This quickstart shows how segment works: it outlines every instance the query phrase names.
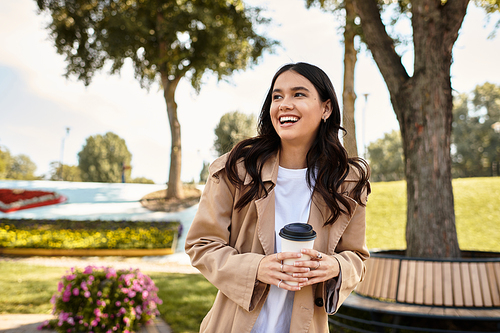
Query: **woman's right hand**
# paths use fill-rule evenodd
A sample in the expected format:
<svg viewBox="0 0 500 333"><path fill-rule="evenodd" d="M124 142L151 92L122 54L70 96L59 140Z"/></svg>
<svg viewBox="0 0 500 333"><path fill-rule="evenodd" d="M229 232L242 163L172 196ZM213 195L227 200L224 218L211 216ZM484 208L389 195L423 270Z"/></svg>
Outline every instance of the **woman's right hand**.
<svg viewBox="0 0 500 333"><path fill-rule="evenodd" d="M300 283L308 281L308 278L295 278L286 273L306 273L311 270L307 267L298 267L283 264L283 260L288 259L297 259L301 257L302 253L292 252L281 252L266 256L262 259L259 265L257 275L257 280L267 284L272 284L278 286L279 288L291 291L297 291L301 289L299 286L294 286L284 283L284 281L288 281Z"/></svg>

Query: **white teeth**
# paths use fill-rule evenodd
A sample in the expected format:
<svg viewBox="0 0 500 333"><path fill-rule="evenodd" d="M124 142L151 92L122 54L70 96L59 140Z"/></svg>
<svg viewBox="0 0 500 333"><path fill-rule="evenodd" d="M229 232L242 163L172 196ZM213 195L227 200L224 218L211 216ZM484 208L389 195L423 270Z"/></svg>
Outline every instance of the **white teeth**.
<svg viewBox="0 0 500 333"><path fill-rule="evenodd" d="M281 124L282 124L286 122L297 122L298 120L298 118L293 116L288 116L284 117L280 117L279 120Z"/></svg>

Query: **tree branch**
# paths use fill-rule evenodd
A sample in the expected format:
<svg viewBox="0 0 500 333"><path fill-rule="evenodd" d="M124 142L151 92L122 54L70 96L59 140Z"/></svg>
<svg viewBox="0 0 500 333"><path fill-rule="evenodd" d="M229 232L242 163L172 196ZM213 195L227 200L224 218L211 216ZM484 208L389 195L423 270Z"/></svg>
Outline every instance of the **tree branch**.
<svg viewBox="0 0 500 333"><path fill-rule="evenodd" d="M381 19L380 15L380 11L376 0L353 0L356 11L361 19L361 25L365 37L365 41L369 48L387 85L391 95L397 94L402 84L408 80L409 76L401 61L401 57L396 53L393 39L389 36Z"/></svg>
<svg viewBox="0 0 500 333"><path fill-rule="evenodd" d="M446 19L446 28L447 33L444 41L446 49L451 51L455 42L458 37L458 33L461 26L464 18L466 14L467 7L470 1L471 0L454 0L452 1L447 1L443 9L443 15Z"/></svg>

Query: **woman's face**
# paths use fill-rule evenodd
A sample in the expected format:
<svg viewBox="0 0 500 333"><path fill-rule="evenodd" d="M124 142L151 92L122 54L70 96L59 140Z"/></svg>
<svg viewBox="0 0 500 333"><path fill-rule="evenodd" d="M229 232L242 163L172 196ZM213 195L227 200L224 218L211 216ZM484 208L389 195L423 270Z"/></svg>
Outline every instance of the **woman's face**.
<svg viewBox="0 0 500 333"><path fill-rule="evenodd" d="M275 82L272 93L272 100L270 114L273 126L280 138L283 146L291 145L297 147L301 146L307 150L310 148L315 138L321 122L324 117L328 118L331 113L331 104L330 100L322 102L316 89L312 83L305 77L293 71L289 70L279 75Z"/></svg>

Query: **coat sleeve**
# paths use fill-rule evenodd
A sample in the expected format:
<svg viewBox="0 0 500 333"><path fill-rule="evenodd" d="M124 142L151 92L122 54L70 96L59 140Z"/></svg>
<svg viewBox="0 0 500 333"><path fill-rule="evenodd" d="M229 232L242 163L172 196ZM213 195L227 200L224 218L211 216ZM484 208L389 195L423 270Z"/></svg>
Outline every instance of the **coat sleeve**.
<svg viewBox="0 0 500 333"><path fill-rule="evenodd" d="M365 231L366 227L365 218L365 206L356 203L354 212L336 247L334 257L338 261L340 268L340 272L339 276L324 283L323 292L323 296L325 300L325 309L328 314L332 314L336 313L343 302L363 279L366 271L364 261L369 258L369 252L366 243L366 238ZM362 201L366 204L369 191L369 184L362 194Z"/></svg>
<svg viewBox="0 0 500 333"><path fill-rule="evenodd" d="M259 263L264 256L256 253L240 253L233 247L229 245L232 213L235 189L228 181L223 170L217 170L216 166L212 166L210 176L202 195L197 212L187 235L185 249L191 260L192 265L198 269L216 288L232 301L247 311L253 310L258 301L264 293L266 286L256 280Z"/></svg>

